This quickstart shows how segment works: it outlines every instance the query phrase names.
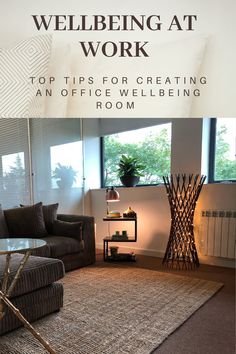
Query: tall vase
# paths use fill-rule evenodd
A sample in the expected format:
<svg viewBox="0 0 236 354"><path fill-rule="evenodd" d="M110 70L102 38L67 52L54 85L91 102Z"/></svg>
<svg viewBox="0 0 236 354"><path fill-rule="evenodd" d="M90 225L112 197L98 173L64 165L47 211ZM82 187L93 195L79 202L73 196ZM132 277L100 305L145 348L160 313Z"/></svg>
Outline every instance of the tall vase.
<svg viewBox="0 0 236 354"><path fill-rule="evenodd" d="M193 223L196 204L204 182L207 176L179 174L177 175L164 176L163 178L167 193L171 214L171 227L166 251L162 263L168 267L179 269L191 269L199 267L199 261L194 236L194 225Z"/></svg>

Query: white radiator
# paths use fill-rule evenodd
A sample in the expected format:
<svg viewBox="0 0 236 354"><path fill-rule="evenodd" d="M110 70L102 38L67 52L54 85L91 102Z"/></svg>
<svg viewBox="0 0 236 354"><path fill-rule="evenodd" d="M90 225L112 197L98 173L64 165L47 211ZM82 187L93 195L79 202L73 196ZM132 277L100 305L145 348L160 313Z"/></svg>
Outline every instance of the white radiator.
<svg viewBox="0 0 236 354"><path fill-rule="evenodd" d="M201 212L200 237L200 253L205 256L210 256L228 258L233 259L235 258L236 230L236 211L214 210L204 210Z"/></svg>

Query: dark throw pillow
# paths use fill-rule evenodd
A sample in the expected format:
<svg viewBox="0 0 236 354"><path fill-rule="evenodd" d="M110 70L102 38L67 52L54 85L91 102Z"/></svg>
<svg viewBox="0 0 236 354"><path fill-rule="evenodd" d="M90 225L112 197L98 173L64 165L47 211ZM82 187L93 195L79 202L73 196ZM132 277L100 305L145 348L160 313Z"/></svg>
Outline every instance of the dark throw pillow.
<svg viewBox="0 0 236 354"><path fill-rule="evenodd" d="M42 207L44 220L46 229L49 234L52 234L53 228L53 223L55 219L56 221L57 216L57 212L59 204L58 203L54 203L56 204L44 205ZM26 205L20 204L21 207L26 207L30 205Z"/></svg>
<svg viewBox="0 0 236 354"><path fill-rule="evenodd" d="M56 221L57 216L57 212L59 204L57 203L53 204L47 205L43 205L43 213L45 225L46 229L49 234L52 234L53 230L53 224L55 219Z"/></svg>
<svg viewBox="0 0 236 354"><path fill-rule="evenodd" d="M32 206L26 206L21 208L17 208L9 209L5 210L4 213L9 232L10 237L29 237L33 238L34 237L38 238L46 236L47 232L45 226L44 218L43 214L42 203L38 203Z"/></svg>
<svg viewBox="0 0 236 354"><path fill-rule="evenodd" d="M1 204L0 205L0 238L6 238L10 235L9 234L7 226Z"/></svg>
<svg viewBox="0 0 236 354"><path fill-rule="evenodd" d="M80 241L82 240L82 222L69 222L58 220L54 220L53 227L53 235L62 236L66 236L70 237L75 238Z"/></svg>

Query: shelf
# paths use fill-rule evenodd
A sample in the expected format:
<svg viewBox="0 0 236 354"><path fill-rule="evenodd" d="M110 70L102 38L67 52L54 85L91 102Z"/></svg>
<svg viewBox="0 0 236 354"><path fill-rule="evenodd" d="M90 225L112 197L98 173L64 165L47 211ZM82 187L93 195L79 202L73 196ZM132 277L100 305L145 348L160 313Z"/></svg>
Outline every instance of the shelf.
<svg viewBox="0 0 236 354"><path fill-rule="evenodd" d="M138 218L123 217L105 217L104 216L103 221L136 221L137 219Z"/></svg>
<svg viewBox="0 0 236 354"><path fill-rule="evenodd" d="M118 240L120 239L111 239L113 238L109 236L104 238L103 237L103 241L112 242L136 242L136 240L133 236L133 238L123 239Z"/></svg>
<svg viewBox="0 0 236 354"><path fill-rule="evenodd" d="M136 260L136 256L135 254L125 253L119 253L115 256L107 256L106 261L113 262L117 262L115 261L121 262L119 261L130 262L135 262Z"/></svg>
<svg viewBox="0 0 236 354"><path fill-rule="evenodd" d="M111 222L116 221L126 221L130 222L130 221L134 222L134 235L131 235L133 236L127 238L123 238L118 236L116 238L112 238L112 236L107 236L103 238L103 245L104 245L103 249L104 261L131 261L135 261L135 256L134 254L126 253L118 253L116 256L112 255L114 256L109 255L109 244L110 242L114 243L133 242L137 242L137 216L135 217L122 217L124 216L118 217L108 217L108 216L103 218L103 221L107 221Z"/></svg>

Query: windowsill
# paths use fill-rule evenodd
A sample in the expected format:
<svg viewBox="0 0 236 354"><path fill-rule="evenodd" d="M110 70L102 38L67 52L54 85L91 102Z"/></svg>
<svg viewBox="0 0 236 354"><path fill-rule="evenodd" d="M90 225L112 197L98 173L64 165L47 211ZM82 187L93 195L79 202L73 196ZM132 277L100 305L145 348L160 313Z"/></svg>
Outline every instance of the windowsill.
<svg viewBox="0 0 236 354"><path fill-rule="evenodd" d="M164 187L164 184L159 184L157 185L140 185L133 187L117 186L118 187L114 186L114 188L121 190L119 189L132 190L143 189L150 188L148 189L153 188ZM96 191L103 190L105 191L108 188L110 188L110 185L109 187L93 188L91 188L92 191Z"/></svg>
<svg viewBox="0 0 236 354"><path fill-rule="evenodd" d="M130 190L147 189L156 188L160 187L164 188L166 186L164 184L160 184L156 185L139 185L134 187L116 186L113 187L119 190L123 190L123 189L127 191ZM203 186L212 185L226 186L225 185L231 186L236 184L236 180L235 182L231 182L223 181L221 182L208 182L203 185ZM99 188L92 188L89 190L94 191L105 191L107 187L103 187Z"/></svg>
<svg viewBox="0 0 236 354"><path fill-rule="evenodd" d="M213 181L206 183L209 184L214 184L225 185L229 185L236 184L236 181Z"/></svg>

